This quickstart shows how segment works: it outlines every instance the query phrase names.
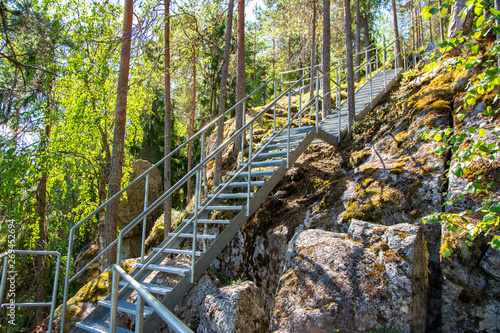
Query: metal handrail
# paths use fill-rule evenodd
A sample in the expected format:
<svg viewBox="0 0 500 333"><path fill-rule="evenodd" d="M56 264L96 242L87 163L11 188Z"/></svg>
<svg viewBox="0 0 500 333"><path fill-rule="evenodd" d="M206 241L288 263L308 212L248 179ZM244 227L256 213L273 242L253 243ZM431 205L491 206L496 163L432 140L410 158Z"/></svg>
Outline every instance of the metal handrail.
<svg viewBox="0 0 500 333"><path fill-rule="evenodd" d="M161 317L174 332L179 333L190 333L194 332L187 326L149 292L145 289L134 279L128 274L119 266L115 264L112 267L113 271L118 273L128 284L129 286L133 288L144 301ZM114 309L115 312L110 315L116 316L116 309Z"/></svg>
<svg viewBox="0 0 500 333"><path fill-rule="evenodd" d="M54 251L42 251L20 250L10 250L7 252L5 252L0 255L0 260L4 260L2 273L0 285L0 309L6 307L16 306L17 307L33 307L50 306L50 311L48 327L47 332L50 333L52 332L54 314L57 298L56 300L57 295L58 279L60 266L61 256L60 252ZM8 270L8 261L6 258L16 254L31 255L48 255L57 257L56 262L56 267L54 276L53 289L52 295L51 302L41 302L19 303L7 303L3 304L4 295L5 291L7 278L7 273L11 270Z"/></svg>
<svg viewBox="0 0 500 333"><path fill-rule="evenodd" d="M187 222L183 222L164 244L161 250L150 256L144 261L143 250L141 256L143 266L134 272L134 278L145 271L149 265L161 256L164 250L173 243L180 233L186 232L189 228L193 228L193 249L191 279L193 279L196 248L196 230L198 215L217 199L218 195L225 191L230 182L238 177L248 167L248 181L251 182L251 163L263 152L273 139L283 132L287 127L287 167L289 162L290 131L292 122L298 117L300 127L302 113L314 103L316 103L316 131L318 131L319 121L318 101L324 97L319 95L319 87L320 73L325 75L317 65L290 86L276 78L271 78L257 89L229 109L222 115L216 118L206 125L188 140L175 149L119 192L100 206L70 230L70 246L73 240L74 231L85 222L134 184L145 176L147 187L149 172L195 139L201 135L203 143L205 132L219 120L239 105L245 106L245 102L259 90L274 82L274 100L270 103L247 123L243 120L243 126L208 155L204 156L204 148L202 144L202 153L199 163L151 204L147 206L147 188L144 210L137 216L124 228L120 232L117 238L103 250L88 264L71 279L68 279L71 255L71 245L68 249L68 263L66 268L65 289L63 304L62 323L64 319L68 285L82 272L113 246L117 245L117 264L121 264L121 246L124 235L146 218L152 211L156 209L194 176L196 176L195 211ZM246 166L241 165L225 184L217 189L214 195L201 205L201 174L208 163L238 138L244 136L247 130L250 130L249 153ZM274 106L274 133L269 140L254 153L252 151L253 124L259 119ZM290 104L291 94L299 83L310 79L310 74L316 71L316 95L302 108L301 97L304 86L298 89L300 95L299 110L295 116L291 119ZM288 122L282 127L280 131L276 131L276 104L288 94ZM340 62L334 69L327 73L329 75L332 71L336 71L337 80L329 79L336 85L335 92L340 96L340 86L344 80L340 73L344 65ZM377 72L380 55L376 47L377 53L365 61L362 65L358 66L357 70L366 65L370 78L372 73L371 67L375 58L377 64ZM383 70L385 79L385 69L388 65L386 61L386 51L396 41L392 41L381 50L384 54ZM339 142L340 138L341 115L340 110L340 98L337 98L337 105L339 121ZM112 290L112 304L117 305L118 290ZM276 97L276 84L283 86L286 90ZM247 202L247 215L249 211L250 193L250 185L249 183ZM113 278L114 285L118 288L116 281L118 275L114 273ZM369 48L363 51L367 56ZM242 162L244 155L244 150L242 149ZM145 233L143 224L143 238ZM311 90L314 83L312 81Z"/></svg>
<svg viewBox="0 0 500 333"><path fill-rule="evenodd" d="M275 78L271 78L250 94L241 100L223 114L210 122L188 140L175 149L168 155L164 157L152 167L146 171L108 200L70 229L70 234L68 250L68 257L71 258L72 250L72 246L75 230L87 221L99 211L141 179L146 176L156 167L184 147L197 136L204 133L211 126L216 123L219 118L224 116L243 103L268 84L273 81L283 85L283 83ZM200 168L207 165L199 163L195 167L171 187L168 191L164 193L152 204L140 214L123 229L121 231L122 236L128 232L146 217L164 201L195 175ZM117 244L120 249L119 237L111 242L106 248L96 255L96 257L70 279L69 277L70 265L70 258L67 263L63 299L63 308L62 319L64 319L68 295L68 288L69 284L82 274L86 267L88 267L113 246ZM234 134L210 154L205 160L209 160L224 149L239 136L249 127L248 124ZM269 108L277 103L286 93L282 93L279 97L269 104L269 106L258 114L255 118L260 118ZM285 91L291 90L294 85Z"/></svg>

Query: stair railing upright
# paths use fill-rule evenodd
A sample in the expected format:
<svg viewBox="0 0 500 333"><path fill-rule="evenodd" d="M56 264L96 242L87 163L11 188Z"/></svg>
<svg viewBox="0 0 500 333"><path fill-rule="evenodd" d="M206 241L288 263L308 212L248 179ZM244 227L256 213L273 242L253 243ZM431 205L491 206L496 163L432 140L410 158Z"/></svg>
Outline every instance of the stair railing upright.
<svg viewBox="0 0 500 333"><path fill-rule="evenodd" d="M66 269L64 283L61 322L61 333L64 331L66 310L68 298L69 284L76 280L83 272L93 264L108 251L115 246L117 246L118 238L112 241L106 248L101 250L93 259L77 272L70 276L71 272L71 262L74 243L77 237L77 232L79 228L98 214L103 214L110 203L120 199L124 192L140 182L145 180L144 209L141 215L143 224L142 233L141 256L141 264L144 260L145 251L144 248L146 233L146 223L148 215L152 212L151 206L148 202L149 180L150 173L155 169L162 166L165 161L172 158L190 143L199 138L203 143L200 156L204 155L206 136L210 129L216 126L218 120L224 117L234 110L240 105L246 103L246 101L258 92L265 88L272 82L276 82L273 77L264 83L250 94L230 108L221 115L214 119L197 132L190 138L176 148L174 150L132 181L127 185L71 228L69 234ZM194 176L195 172L190 172L188 178L183 177L186 181ZM180 184L174 188L178 191ZM129 227L122 230L131 231Z"/></svg>
<svg viewBox="0 0 500 333"><path fill-rule="evenodd" d="M256 161L260 154L264 152L274 138L278 137L286 128L287 132L287 147L290 148L290 131L292 123L296 119L315 101L316 103L316 120L318 120L319 80L316 78L316 95L300 110L291 118L290 106L291 104L290 97L293 90L300 80L290 87L252 119L225 141L173 186L137 217L119 233L118 238L117 259L116 261L119 266L122 261L122 253L121 249L123 242L123 236L133 228L149 213L160 205L193 175L198 174L197 188L194 199L195 209L191 218L187 222L176 229L169 241L165 242L161 249L147 259L140 269L131 277L134 278L147 269L150 263L157 259L164 250L174 242L175 238L184 233L191 231L193 232L191 270L190 268L191 279L191 283L194 283L198 274L195 269L196 259L196 247L197 243L196 224L199 215L217 199L218 195L224 192L231 182L237 179L244 170L248 169L250 173L247 176L249 184L251 186L251 175L252 163ZM198 205L200 199L200 172L207 163L216 157L216 155L225 149L248 129L252 138L253 134L253 125L282 98L288 95L288 110L287 115L288 121L280 130L275 132L267 141L267 142L254 153L249 148L249 152L246 165L241 165L234 173L232 177L209 198L202 205ZM126 285L119 291L119 280L120 274L115 269L113 272L113 278L111 294L111 313L110 324L111 332L114 333L117 321L116 314L118 303L118 295L128 286ZM250 201L251 197L249 188L247 194L246 215L250 216ZM289 153L287 153L286 166L289 167ZM319 65L312 70L319 71ZM320 76L318 71L316 77ZM310 75L311 71L307 75Z"/></svg>
<svg viewBox="0 0 500 333"><path fill-rule="evenodd" d="M13 306L18 307L50 307L49 321L47 331L48 333L52 332L54 313L56 307L58 282L59 273L61 258L61 253L54 251L44 251L22 250L10 250L1 254L0 255L0 261L3 260L3 266L0 285L0 309L5 307L5 308ZM14 271L17 276L17 272L11 268L9 262L15 261L14 259L16 254L27 255L43 255L56 256L56 263L51 302L40 302L18 303L12 303L12 298L10 303L3 304L4 294L5 294L7 279L7 272L12 272Z"/></svg>
<svg viewBox="0 0 500 333"><path fill-rule="evenodd" d="M174 332L179 333L192 333L193 331L180 320L167 308L160 302L150 293L145 289L119 266L115 264L111 266L113 270L113 272L117 272L137 293L140 298L146 301L152 308L168 325ZM116 325L110 325L111 332L114 333L116 332ZM111 318L116 318L116 307L111 314ZM135 316L143 317L142 312L138 312ZM142 332L142 326L141 329L139 332ZM136 332L138 331L136 325Z"/></svg>

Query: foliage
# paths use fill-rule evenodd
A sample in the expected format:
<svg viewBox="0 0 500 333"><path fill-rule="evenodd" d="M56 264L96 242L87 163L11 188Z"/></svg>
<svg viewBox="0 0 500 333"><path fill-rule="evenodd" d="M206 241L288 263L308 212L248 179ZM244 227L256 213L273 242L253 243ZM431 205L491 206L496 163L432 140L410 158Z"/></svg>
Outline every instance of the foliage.
<svg viewBox="0 0 500 333"><path fill-rule="evenodd" d="M497 66L500 45L497 39L492 47L481 48L481 38L490 37L494 34L500 34L500 30L494 21L500 19L500 11L493 8L489 8L490 14L486 20L483 12L485 3L478 0L470 0L461 14L464 19L469 11L475 14L475 28L468 34L459 33L457 37L446 40L439 45L441 52L449 51L460 43L469 51L466 56L459 56L451 68L462 68L469 71L475 68L481 72L469 84L461 107L456 110L455 115L457 122L461 123L472 109L482 101L496 105L496 111L491 105L487 105L482 113L482 123L477 126L461 127L455 131L450 128L431 130L425 134L425 138L430 138L437 142L446 143L433 150L438 154L443 154L449 148L453 154L453 159L446 177L463 177L473 174L468 180L466 186L455 193L446 200L445 205L450 208L447 212L441 213L435 213L424 218L424 222L440 222L446 225L447 230L456 233L465 238L470 246L478 236L482 235L491 237L490 244L492 248L500 250L500 237L498 229L500 220L500 198L498 194L498 179L488 179L486 176L500 156L500 126L494 124L498 119L498 87L500 83L500 70ZM474 211L469 209L457 212L451 208L459 206L459 201L464 200L467 195L482 199L482 204ZM447 6L441 8L425 7L423 15L427 17L432 14L443 13ZM472 216L477 214L481 215L479 223L472 223ZM437 65L441 58L436 57L434 62L427 67L429 69ZM454 252L449 248L444 254L448 257ZM494 100L489 102L488 97L492 92L495 96ZM480 169L480 173L474 174L476 168Z"/></svg>

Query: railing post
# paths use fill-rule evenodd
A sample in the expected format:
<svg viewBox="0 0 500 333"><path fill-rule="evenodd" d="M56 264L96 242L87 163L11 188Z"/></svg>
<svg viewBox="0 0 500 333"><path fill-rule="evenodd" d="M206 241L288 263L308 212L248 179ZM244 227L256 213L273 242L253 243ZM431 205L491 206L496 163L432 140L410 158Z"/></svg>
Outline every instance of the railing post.
<svg viewBox="0 0 500 333"><path fill-rule="evenodd" d="M65 278L64 282L63 299L61 315L60 333L64 333L65 321L67 302L68 298L69 278L71 262L72 252L72 245L74 234L74 233L73 229L70 229L69 237L68 250L66 264Z"/></svg>
<svg viewBox="0 0 500 333"><path fill-rule="evenodd" d="M110 333L116 333L117 319L117 307L118 301L119 279L119 274L113 268L112 280L111 299L110 324ZM117 256L116 265L120 266L121 262L121 248L123 236L121 231L118 236L117 252Z"/></svg>
<svg viewBox="0 0 500 333"><path fill-rule="evenodd" d="M300 112L302 109L302 104L301 100L302 92L302 88L298 90L300 91L299 97L299 127L301 127L301 123L302 113L300 113ZM304 82L304 80L301 81Z"/></svg>
<svg viewBox="0 0 500 333"><path fill-rule="evenodd" d="M194 272L196 260L196 256L197 234L197 229L198 211L198 207L200 187L200 171L199 169L196 173L196 177L195 198L195 203L193 224L193 228L192 235L193 235L192 246L191 271L191 275L190 280L191 283L194 283ZM242 153L243 155L243 150Z"/></svg>
<svg viewBox="0 0 500 333"><path fill-rule="evenodd" d="M338 85L337 86L337 100L338 126L338 134L337 139L338 137L338 143L342 142L341 141L341 85L339 67L337 67L337 69L336 73Z"/></svg>
<svg viewBox="0 0 500 333"><path fill-rule="evenodd" d="M315 120L316 122L316 133L318 133L319 125L319 71L317 67L316 70L316 104L315 102L316 112Z"/></svg>
<svg viewBox="0 0 500 333"><path fill-rule="evenodd" d="M407 62L405 48L405 42L406 41L402 40L403 48L403 56L404 66L403 68L405 72L407 70L406 66L407 68Z"/></svg>
<svg viewBox="0 0 500 333"><path fill-rule="evenodd" d="M47 332L50 333L52 332L53 321L54 315L57 299L57 290L59 279L58 281L60 267L61 257L61 255L58 255L57 257L55 274L54 276L53 291L51 303L51 307L50 311L48 328ZM2 304L1 300L0 304Z"/></svg>
<svg viewBox="0 0 500 333"><path fill-rule="evenodd" d="M246 130L243 130L241 136L241 163L243 163L244 159L244 153L245 135ZM245 125L246 119L246 102L247 101L243 102L243 106L242 111L243 109L242 120L242 127L246 126Z"/></svg>
<svg viewBox="0 0 500 333"><path fill-rule="evenodd" d="M8 264L8 254L7 256L3 258L4 262L3 264L3 268L1 280L0 293L0 307L2 303L3 305L3 299L5 291L7 274L8 268L7 270Z"/></svg>
<svg viewBox="0 0 500 333"><path fill-rule="evenodd" d="M377 46L375 46L376 56L375 55L376 65L376 72L378 72L379 66L379 54Z"/></svg>
<svg viewBox="0 0 500 333"><path fill-rule="evenodd" d="M145 242L146 229L147 221L147 214L143 219L142 237L141 250L141 263L143 263L144 262ZM144 210L145 212L148 207L148 201L149 181L149 172L146 176L145 183L144 205Z"/></svg>
<svg viewBox="0 0 500 333"><path fill-rule="evenodd" d="M288 96L288 111L287 120L288 118L287 127L287 151L286 166L288 170L289 166L290 143L290 134L291 126L290 122L291 116L290 118L291 106L291 94L289 91Z"/></svg>
<svg viewBox="0 0 500 333"><path fill-rule="evenodd" d="M248 174L247 181L248 179L247 194L247 205L246 216L248 217L250 216L251 186L251 171L252 167L251 163L252 157L252 146L253 126L253 121L250 125L249 132L250 130L249 142L248 165Z"/></svg>
<svg viewBox="0 0 500 333"><path fill-rule="evenodd" d="M135 333L142 333L143 331L143 322L144 316L143 318L144 306L144 301L141 296L138 293L137 295L135 321Z"/></svg>
<svg viewBox="0 0 500 333"><path fill-rule="evenodd" d="M274 81L274 103L273 120L273 131L276 131L276 100L277 94L276 81Z"/></svg>
<svg viewBox="0 0 500 333"><path fill-rule="evenodd" d="M385 36L383 36L383 68L384 76L383 74L384 80L384 92L386 92L386 60L387 54L386 45Z"/></svg>
<svg viewBox="0 0 500 333"><path fill-rule="evenodd" d="M373 108L372 97L372 84L371 67L371 58L369 61L368 56L368 51L366 48L365 54L366 52L365 58L366 56L367 70L367 80L369 75L370 85L370 107Z"/></svg>
<svg viewBox="0 0 500 333"><path fill-rule="evenodd" d="M203 172L202 170L203 177L202 178L204 193L204 195L205 199L208 194L208 188L206 170L206 164L203 164L201 168L202 168ZM204 149L205 143L205 132L206 131L202 132L201 141L201 157L200 164L205 158L205 147ZM200 197L200 205L201 203L201 195Z"/></svg>

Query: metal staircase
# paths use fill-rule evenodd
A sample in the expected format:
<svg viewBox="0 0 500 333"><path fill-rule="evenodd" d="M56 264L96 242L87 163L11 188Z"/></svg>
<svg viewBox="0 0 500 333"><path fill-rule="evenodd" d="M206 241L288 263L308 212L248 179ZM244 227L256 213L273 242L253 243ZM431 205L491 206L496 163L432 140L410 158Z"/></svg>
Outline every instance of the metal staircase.
<svg viewBox="0 0 500 333"><path fill-rule="evenodd" d="M324 141L335 145L341 141L347 122L347 104L340 99L345 73L342 62L337 62L330 73L324 73L317 67L310 69L298 80L285 83L276 79L271 79L226 112L223 117L241 104L245 115L245 103L257 92L273 84L275 97L265 108L252 118L244 117L243 127L237 131L220 146L207 153L206 137L216 125L219 118L215 119L105 203L71 229L68 250L68 258L72 258L73 244L79 228L93 219L124 192L139 181L145 181L144 210L120 232L118 238L71 278L71 265L67 264L61 324L63 333L68 295L68 287L84 270L95 262L107 251L116 246L118 264L122 263L121 249L124 235L142 224L142 237L141 262L129 276L119 265L111 265L113 281L110 295L104 300L81 322L77 324L73 332L132 332L126 328L118 327L117 312L127 313L135 317L135 332L154 332L164 320L176 332L191 331L170 312L188 291L266 198L289 169L311 143ZM362 51L366 54L365 63L355 70L366 72L366 83L356 91L356 118L361 119L397 80L404 68L395 68L394 56L390 61L385 60L394 42L380 50L374 49ZM149 214L164 204L165 200L184 188L190 179L194 180L195 194L191 204L192 213L177 226L160 245L145 254L146 220ZM192 140L201 140L200 162L152 204L148 204L148 192L149 174L153 168L162 167L165 162L186 147ZM231 148L239 138L243 138L241 153L238 157L238 166L219 184L213 184L206 171L217 155ZM328 93L336 97L331 115L321 115L319 103ZM309 87L315 89L314 97L302 104L304 83L313 71L316 79ZM330 75L333 88L320 96L319 83L323 75ZM256 127L271 126L272 120L273 134L264 140ZM299 108L293 113L291 98L299 94ZM313 125L302 126L305 117L312 118ZM168 283L158 284L155 279L161 275ZM138 295L133 303L130 297L135 290ZM368 51L375 54L369 58Z"/></svg>

